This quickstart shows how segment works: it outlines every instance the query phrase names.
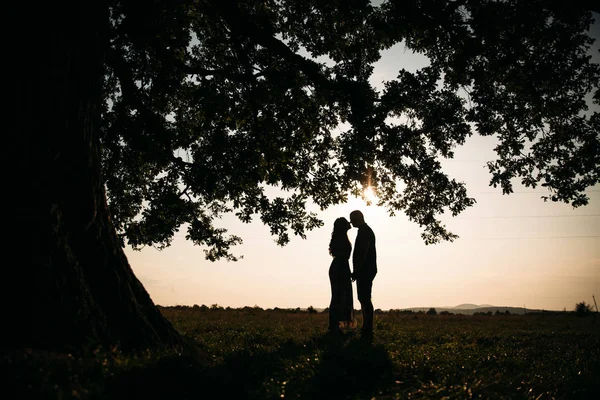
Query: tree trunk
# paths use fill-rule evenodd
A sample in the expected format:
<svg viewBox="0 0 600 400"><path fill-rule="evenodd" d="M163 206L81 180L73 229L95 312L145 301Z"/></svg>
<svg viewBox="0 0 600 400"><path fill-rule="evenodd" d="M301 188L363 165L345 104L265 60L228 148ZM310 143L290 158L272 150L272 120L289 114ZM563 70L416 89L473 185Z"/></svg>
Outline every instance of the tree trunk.
<svg viewBox="0 0 600 400"><path fill-rule="evenodd" d="M3 344L8 347L23 346L42 348L79 348L89 344L118 345L124 349L181 344L181 338L155 306L144 288L132 272L110 219L101 175L100 150L97 131L101 108L108 10L106 1L84 1L50 2L46 6L30 5L13 16L18 27L11 37L13 48L9 87L14 88L13 113L9 116L8 153L4 159L9 169L9 214L10 228L14 228L14 246L8 250L18 256L18 261L8 265L11 291L5 290L3 303L9 311L9 325L4 328L7 339Z"/></svg>

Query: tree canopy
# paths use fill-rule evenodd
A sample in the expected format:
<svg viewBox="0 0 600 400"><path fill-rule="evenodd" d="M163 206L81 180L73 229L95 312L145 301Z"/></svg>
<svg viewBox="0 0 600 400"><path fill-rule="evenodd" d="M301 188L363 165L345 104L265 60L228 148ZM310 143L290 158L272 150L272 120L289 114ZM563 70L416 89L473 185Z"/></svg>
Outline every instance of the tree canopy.
<svg viewBox="0 0 600 400"><path fill-rule="evenodd" d="M307 200L325 208L346 201L349 194L360 195L366 186L376 187L379 203L392 213L403 212L423 229L422 237L427 244L457 238L438 220L441 213L456 215L475 203L464 185L443 172L441 160L453 157L453 150L473 134L497 137L496 158L488 163L491 184L510 194L515 178L527 187L547 187L549 200L569 203L576 207L588 204L585 189L600 182L600 113L588 111L588 103L600 104L600 66L591 62L588 52L594 41L586 33L593 20L591 12L563 1L421 0L389 0L375 6L366 0L264 0L189 0L145 2L141 0L114 2L110 9L110 39L106 60L107 69L104 85L106 104L102 119L102 165L112 220L117 230L132 246L168 246L179 227L187 225L187 238L206 247L207 259L236 259L231 250L242 239L214 225L215 218L230 212L246 223L258 216L283 246L291 233L304 237L307 231L323 225L316 214L306 211ZM406 70L398 59L397 77L384 83L384 90L376 90L368 81L383 51L399 43L429 58L430 64L414 73ZM283 196L270 198L265 190L269 185L282 189Z"/></svg>

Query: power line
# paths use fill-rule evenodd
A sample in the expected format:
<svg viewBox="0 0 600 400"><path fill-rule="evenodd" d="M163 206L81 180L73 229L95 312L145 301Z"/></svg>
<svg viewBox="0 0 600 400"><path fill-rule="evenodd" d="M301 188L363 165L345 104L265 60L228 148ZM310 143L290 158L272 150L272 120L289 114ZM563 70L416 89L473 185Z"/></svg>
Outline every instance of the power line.
<svg viewBox="0 0 600 400"><path fill-rule="evenodd" d="M591 239L600 238L600 235L583 235L579 236L542 236L532 237L534 236L526 237L521 236L509 237L467 237L461 236L454 242L458 243L462 241L491 240L539 240L562 239ZM421 241L421 238L411 237L407 237L403 238L398 238L394 239L394 242L403 241ZM382 239L378 241L389 242L392 240Z"/></svg>
<svg viewBox="0 0 600 400"><path fill-rule="evenodd" d="M503 195L524 194L531 194L550 195L553 193L548 191L544 192L536 191L514 191L510 193L506 194L503 193L499 191L478 191L472 193L477 194L494 194ZM592 189L584 191L585 194L590 193L596 193L600 192L600 190Z"/></svg>
<svg viewBox="0 0 600 400"><path fill-rule="evenodd" d="M456 217L453 219L516 219L525 218L523 219L532 218L562 218L585 217L600 217L600 214L582 214L578 215L534 215L512 216L472 216Z"/></svg>
<svg viewBox="0 0 600 400"><path fill-rule="evenodd" d="M460 236L458 240L511 240L534 239L568 239L591 238L600 238L600 235L579 235L575 236L531 236L527 237L523 236L507 237L468 237ZM422 240L421 238L411 237L399 237L392 239L379 239L378 241L388 242L391 241L397 242L399 240ZM274 238L268 237L257 237L250 236L242 238L245 240L274 240Z"/></svg>
<svg viewBox="0 0 600 400"><path fill-rule="evenodd" d="M568 239L593 239L600 238L600 235L579 235L575 236L528 236L500 237L469 237L459 236L456 242L472 240L545 240ZM262 241L270 241L274 242L276 238L272 237L243 236L242 238L245 245L249 241L259 240ZM392 240L390 239L379 239L378 242L388 242L392 241L396 242L401 241L422 241L422 238L412 237L397 237ZM180 238L184 236L176 234L175 237Z"/></svg>
<svg viewBox="0 0 600 400"><path fill-rule="evenodd" d="M527 237L481 237L477 238L473 237L469 238L465 238L463 239L478 240L512 240L535 239L569 239L592 238L600 238L600 235L582 235L578 236L549 236Z"/></svg>
<svg viewBox="0 0 600 400"><path fill-rule="evenodd" d="M544 239L542 240L551 239L591 239L600 238L600 235L589 235L567 236L533 236L495 237L471 237L459 235L459 238L454 242L459 243L462 241L481 240L515 240ZM422 241L421 237L397 237L393 239L385 239L387 238L378 239L378 242L392 242L399 243L397 242L418 241Z"/></svg>

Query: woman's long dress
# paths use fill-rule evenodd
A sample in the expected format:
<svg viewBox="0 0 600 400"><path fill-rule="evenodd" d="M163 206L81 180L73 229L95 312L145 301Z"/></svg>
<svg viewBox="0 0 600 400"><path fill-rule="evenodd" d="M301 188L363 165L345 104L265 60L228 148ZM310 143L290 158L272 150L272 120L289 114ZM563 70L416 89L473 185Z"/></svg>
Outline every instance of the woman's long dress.
<svg viewBox="0 0 600 400"><path fill-rule="evenodd" d="M353 294L351 282L351 275L349 261L351 250L351 244L346 240L347 244L342 241L338 242L331 250L333 257L329 271L329 275L331 287L331 300L329 308L329 330L338 330L341 324L344 328L353 326Z"/></svg>

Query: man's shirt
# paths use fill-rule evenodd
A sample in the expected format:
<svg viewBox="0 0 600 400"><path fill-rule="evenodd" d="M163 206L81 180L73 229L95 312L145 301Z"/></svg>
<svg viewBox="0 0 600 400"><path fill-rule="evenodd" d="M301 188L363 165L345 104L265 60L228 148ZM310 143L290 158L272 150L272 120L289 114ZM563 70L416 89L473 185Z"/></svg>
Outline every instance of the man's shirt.
<svg viewBox="0 0 600 400"><path fill-rule="evenodd" d="M376 242L373 230L365 223L364 225L359 228L355 243L353 255L353 270L355 274L360 275L366 274L373 275L377 272L376 253Z"/></svg>

